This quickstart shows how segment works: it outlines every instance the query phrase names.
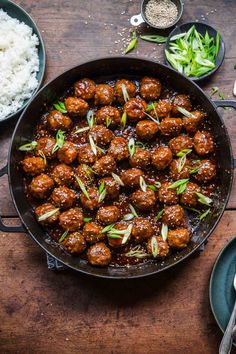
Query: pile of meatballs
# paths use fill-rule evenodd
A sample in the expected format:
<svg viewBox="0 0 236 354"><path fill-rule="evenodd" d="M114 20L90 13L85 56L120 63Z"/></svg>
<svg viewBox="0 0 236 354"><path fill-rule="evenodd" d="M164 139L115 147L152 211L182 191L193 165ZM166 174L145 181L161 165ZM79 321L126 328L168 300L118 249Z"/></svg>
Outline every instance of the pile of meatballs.
<svg viewBox="0 0 236 354"><path fill-rule="evenodd" d="M205 129L206 114L200 109L194 110L190 99L187 95L174 93L164 88L159 78L145 77L138 81L119 79L113 82L97 84L91 79L84 78L76 82L70 92L63 99L64 113L51 107L41 118L34 135L35 148L25 153L21 166L26 179L26 192L32 201L35 216L38 221L65 252L86 258L91 265L105 267L122 257L123 265L130 264L129 250L138 245L143 252L142 261L146 259L157 259L162 260L175 250L181 250L187 246L192 236L185 209L203 209L196 192L209 196L208 186L212 186L216 175L215 146L211 133ZM185 188L181 193L177 193L177 188L170 188L173 183L183 179L188 179ZM64 144L55 150L57 131L64 131ZM165 237L160 233L164 224L168 229ZM131 152L129 144L131 138L135 142ZM88 115L93 117L92 124L88 125ZM108 232L109 228L113 230L113 236ZM131 224L130 233L125 232ZM152 250L155 243L155 256ZM184 115L178 108L183 108Z"/></svg>

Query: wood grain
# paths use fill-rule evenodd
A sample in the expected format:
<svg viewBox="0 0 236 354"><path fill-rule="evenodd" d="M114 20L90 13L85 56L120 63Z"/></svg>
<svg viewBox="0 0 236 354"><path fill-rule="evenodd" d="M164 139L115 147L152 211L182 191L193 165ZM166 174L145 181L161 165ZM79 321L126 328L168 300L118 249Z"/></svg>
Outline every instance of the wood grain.
<svg viewBox="0 0 236 354"><path fill-rule="evenodd" d="M98 354L102 353L123 354L168 354L172 353L213 354L217 353L219 343L222 336L211 313L208 297L209 279L213 264L220 250L234 235L236 227L235 211L227 211L224 215L221 223L216 229L203 252L175 268L161 274L157 277L131 281L110 281L86 277L69 270L57 273L47 270L44 252L25 234L1 234L0 247L4 252L1 257L0 304L1 331L0 336L0 352L4 353L37 354L69 353ZM15 223L12 218L9 223Z"/></svg>
<svg viewBox="0 0 236 354"><path fill-rule="evenodd" d="M72 353L87 354L184 354L216 354L222 336L211 313L208 298L208 287L211 270L219 251L234 234L236 227L235 210L225 212L221 222L210 239L203 253L172 269L155 278L132 281L119 281L113 282L86 277L70 271L56 273L47 271L45 253L25 234L1 234L0 241L1 252L0 273L0 352L6 354L10 353L31 354ZM130 0L90 0L84 1L42 0L38 2L31 0L15 1L25 8L32 16L41 30L45 42L47 54L47 68L45 82L72 66L93 58L122 54L123 48L129 37L129 17L140 12L140 1ZM226 58L220 70L207 82L201 85L208 94L213 86L218 86L225 94L227 98L232 98L232 88L236 73L233 67L236 62L236 47L233 40L236 36L235 0L186 0L182 22L202 19L219 29L226 43ZM0 178L0 214L6 216L10 224L16 224L16 215L7 186L7 178ZM130 56L144 57L163 62L163 46L140 41L137 48ZM11 123L0 127L0 168L6 163L10 140L15 124ZM230 134L233 150L236 158L236 135L235 112L230 109L226 111L221 110ZM228 209L236 209L236 181L233 187ZM151 33L146 25L141 25L139 33Z"/></svg>

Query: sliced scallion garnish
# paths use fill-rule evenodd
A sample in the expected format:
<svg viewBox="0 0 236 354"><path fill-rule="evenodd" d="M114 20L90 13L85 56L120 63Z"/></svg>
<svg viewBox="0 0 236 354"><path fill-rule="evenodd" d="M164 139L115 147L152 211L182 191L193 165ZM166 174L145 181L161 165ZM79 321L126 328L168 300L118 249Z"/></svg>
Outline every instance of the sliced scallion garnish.
<svg viewBox="0 0 236 354"><path fill-rule="evenodd" d="M135 142L134 138L130 138L128 142L128 148L130 156L133 157L133 156L135 152Z"/></svg>
<svg viewBox="0 0 236 354"><path fill-rule="evenodd" d="M211 212L211 208L210 208L208 209L204 212L204 213L200 215L199 220L204 220L202 219L206 218L207 215Z"/></svg>
<svg viewBox="0 0 236 354"><path fill-rule="evenodd" d="M39 223L41 221L43 221L49 218L59 211L59 208L56 208L52 210L48 212L47 212L44 214L39 216L38 219Z"/></svg>
<svg viewBox="0 0 236 354"><path fill-rule="evenodd" d="M91 148L95 156L97 155L97 147L91 135L89 135L89 140Z"/></svg>
<svg viewBox="0 0 236 354"><path fill-rule="evenodd" d="M124 111L121 118L121 124L124 129L127 123L127 115L126 111Z"/></svg>
<svg viewBox="0 0 236 354"><path fill-rule="evenodd" d="M56 136L56 142L52 150L52 154L54 153L64 145L65 139L65 131L59 130L58 129Z"/></svg>
<svg viewBox="0 0 236 354"><path fill-rule="evenodd" d="M82 133L89 130L91 128L89 127L82 127L84 128L80 128L75 131L75 134Z"/></svg>
<svg viewBox="0 0 236 354"><path fill-rule="evenodd" d="M87 116L86 116L89 127L90 128L92 128L94 124L94 114L92 110L90 110L87 112Z"/></svg>
<svg viewBox="0 0 236 354"><path fill-rule="evenodd" d="M193 118L196 119L195 115L188 111L182 107L177 107L177 109L180 113L189 118Z"/></svg>
<svg viewBox="0 0 236 354"><path fill-rule="evenodd" d="M67 112L64 102L58 101L57 103L53 104L53 106L54 108L62 113L67 113Z"/></svg>
<svg viewBox="0 0 236 354"><path fill-rule="evenodd" d="M75 174L75 178L82 192L86 197L88 199L90 199L89 195L85 186L81 179L77 176Z"/></svg>
<svg viewBox="0 0 236 354"><path fill-rule="evenodd" d="M89 222L93 219L90 217L84 217L83 220L85 223Z"/></svg>
<svg viewBox="0 0 236 354"><path fill-rule="evenodd" d="M116 174L112 172L111 174L113 178L120 186L124 186L124 184L120 177Z"/></svg>
<svg viewBox="0 0 236 354"><path fill-rule="evenodd" d="M38 152L40 156L43 160L45 165L47 164L47 162L45 154L44 155L43 151L39 150Z"/></svg>
<svg viewBox="0 0 236 354"><path fill-rule="evenodd" d="M64 232L61 236L58 242L60 243L64 241L68 234L68 230L64 231Z"/></svg>
<svg viewBox="0 0 236 354"><path fill-rule="evenodd" d="M151 239L151 248L153 257L156 258L158 256L159 252L158 244L155 236L154 235Z"/></svg>
<svg viewBox="0 0 236 354"><path fill-rule="evenodd" d="M99 187L99 200L98 198L99 203L103 201L105 199L107 191L105 187L105 182L103 181Z"/></svg>
<svg viewBox="0 0 236 354"><path fill-rule="evenodd" d="M168 227L167 225L163 223L162 226L161 230L161 234L163 241L166 241L168 236Z"/></svg>
<svg viewBox="0 0 236 354"><path fill-rule="evenodd" d="M186 155L191 153L192 151L192 149L184 149L182 150L176 154L176 156L181 157L186 156Z"/></svg>
<svg viewBox="0 0 236 354"><path fill-rule="evenodd" d="M213 201L212 199L206 196L201 193L197 192L195 192L198 198L198 202L205 205L210 206L210 205Z"/></svg>
<svg viewBox="0 0 236 354"><path fill-rule="evenodd" d="M138 217L138 215L134 207L130 204L129 203L129 207L132 214L136 217Z"/></svg>
<svg viewBox="0 0 236 354"><path fill-rule="evenodd" d="M126 54L136 48L138 40L136 33L136 31L133 31L132 36L132 38L126 49L124 53Z"/></svg>
<svg viewBox="0 0 236 354"><path fill-rule="evenodd" d="M190 179L181 179L176 181L167 188L169 189L176 189L176 191L177 195L182 194L185 190L187 186L187 184L189 180Z"/></svg>
<svg viewBox="0 0 236 354"><path fill-rule="evenodd" d="M139 178L139 182L141 190L144 192L148 191L147 190L147 185L143 177L141 175Z"/></svg>
<svg viewBox="0 0 236 354"><path fill-rule="evenodd" d="M37 142L35 141L33 141L31 142L20 146L19 149L21 151L25 151L25 152L34 150L37 146Z"/></svg>
<svg viewBox="0 0 236 354"><path fill-rule="evenodd" d="M163 209L159 211L157 215L154 219L155 222L157 222L162 216L164 212L164 209Z"/></svg>
<svg viewBox="0 0 236 354"><path fill-rule="evenodd" d="M156 43L165 43L167 41L167 37L162 36L158 35L146 35L142 36L141 34L140 38L143 40Z"/></svg>
<svg viewBox="0 0 236 354"><path fill-rule="evenodd" d="M125 253L125 256L128 257L143 258L150 257L150 254L147 254L147 253L143 251L142 247L139 245L136 246L129 250L129 252Z"/></svg>

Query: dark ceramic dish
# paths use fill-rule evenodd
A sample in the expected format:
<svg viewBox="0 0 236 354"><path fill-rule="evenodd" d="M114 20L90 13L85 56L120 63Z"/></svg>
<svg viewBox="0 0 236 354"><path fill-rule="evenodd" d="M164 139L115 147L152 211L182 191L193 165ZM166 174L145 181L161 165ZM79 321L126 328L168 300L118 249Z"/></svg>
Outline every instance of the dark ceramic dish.
<svg viewBox="0 0 236 354"><path fill-rule="evenodd" d="M33 31L37 36L39 40L38 50L39 60L39 71L37 74L38 86L33 93L33 97L40 87L42 83L45 71L45 48L43 40L41 35L35 23L28 13L27 15L25 10L16 4L11 1L5 0L0 0L0 9L7 13L10 17L15 18L24 23L33 29ZM27 99L24 103L20 109L14 113L6 117L0 121L2 123L14 118L17 118L26 106L30 99Z"/></svg>
<svg viewBox="0 0 236 354"><path fill-rule="evenodd" d="M183 24L176 27L169 35L166 43L165 47L169 52L170 46L170 40L173 36L186 32L194 25L195 25L197 31L203 35L205 35L206 31L208 31L210 37L212 37L216 38L217 30L215 29L211 26L205 23L197 22L190 22ZM217 55L215 63L215 68L211 71L205 74L200 77L187 77L190 79L194 81L199 81L209 77L219 69L223 62L225 54L225 44L222 38L222 36L220 36L220 42L218 55ZM172 65L169 62L165 55L165 61L167 65L173 69Z"/></svg>
<svg viewBox="0 0 236 354"><path fill-rule="evenodd" d="M44 86L31 101L22 114L13 133L9 150L8 163L0 172L0 176L8 174L11 195L15 206L23 225L22 227L7 226L3 224L0 217L0 230L6 232L27 232L45 251L64 264L73 269L86 274L111 279L120 279L137 278L152 275L169 268L184 260L199 248L211 234L220 220L228 201L232 185L234 166L231 146L228 133L222 118L217 111L217 107L228 106L236 108L236 101L217 101L213 103L205 93L194 83L181 74L166 66L152 61L139 58L125 57L110 57L95 60L81 64L63 73ZM37 123L41 115L41 111L45 103L52 103L76 81L81 78L88 77L98 82L102 82L120 77L138 79L144 76L155 76L168 83L179 92L190 95L196 104L200 105L208 115L212 133L217 145L218 162L217 191L215 200L214 211L210 214L193 230L192 239L188 246L180 252L169 257L162 262L149 262L139 265L127 267L112 267L100 268L92 266L85 260L70 256L48 241L48 235L36 220L31 206L25 192L22 174L19 170L19 163L22 159L22 153L18 149L23 141L31 141Z"/></svg>

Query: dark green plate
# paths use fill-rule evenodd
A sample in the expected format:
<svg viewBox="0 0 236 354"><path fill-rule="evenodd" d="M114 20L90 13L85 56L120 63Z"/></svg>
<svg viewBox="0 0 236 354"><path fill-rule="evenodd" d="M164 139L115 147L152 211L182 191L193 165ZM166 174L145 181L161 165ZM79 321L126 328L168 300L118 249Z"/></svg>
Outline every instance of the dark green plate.
<svg viewBox="0 0 236 354"><path fill-rule="evenodd" d="M211 308L216 321L223 333L227 326L234 304L236 296L236 293L233 287L233 281L236 270L236 236L224 247L217 258L212 271L209 288L209 293ZM234 346L236 346L236 341L233 342Z"/></svg>
<svg viewBox="0 0 236 354"><path fill-rule="evenodd" d="M17 19L32 28L34 33L38 36L39 40L38 52L40 65L39 66L39 71L37 75L38 83L38 85L34 92L33 91L32 97L34 96L40 87L42 83L45 71L45 48L43 40L41 35L35 23L31 17L27 14L25 10L18 5L8 0L0 0L0 9L2 9L10 16ZM28 103L30 99L29 99L24 102L24 103L20 109L16 112L8 116L4 119L0 120L0 124L14 118L19 117L19 116L22 111L26 106Z"/></svg>

